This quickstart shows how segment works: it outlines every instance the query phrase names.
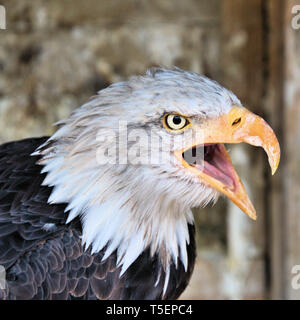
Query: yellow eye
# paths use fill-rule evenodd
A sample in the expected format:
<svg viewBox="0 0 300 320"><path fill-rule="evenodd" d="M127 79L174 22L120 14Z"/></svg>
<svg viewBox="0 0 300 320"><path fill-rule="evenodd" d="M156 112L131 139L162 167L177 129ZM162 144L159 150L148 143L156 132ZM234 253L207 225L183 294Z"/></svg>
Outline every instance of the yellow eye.
<svg viewBox="0 0 300 320"><path fill-rule="evenodd" d="M191 123L184 117L180 115L176 114L168 114L164 116L164 123L167 128L167 129L175 131L181 130Z"/></svg>

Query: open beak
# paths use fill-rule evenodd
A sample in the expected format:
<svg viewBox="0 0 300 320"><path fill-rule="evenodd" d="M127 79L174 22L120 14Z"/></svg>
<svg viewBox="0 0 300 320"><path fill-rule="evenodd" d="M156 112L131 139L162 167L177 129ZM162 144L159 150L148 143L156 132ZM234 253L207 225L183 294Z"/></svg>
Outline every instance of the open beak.
<svg viewBox="0 0 300 320"><path fill-rule="evenodd" d="M272 173L274 174L279 164L280 156L280 147L277 139L271 127L260 117L254 114L242 107L234 107L228 114L209 120L204 124L194 127L197 134L196 142L183 150L176 151L175 155L181 162L183 166L204 181L211 187L226 195L230 199L251 218L256 220L256 212L250 200L240 179L233 166L230 158L225 148L224 143L236 143L245 142L252 145L263 147L267 154ZM188 155L189 151L196 154L200 147L201 149L200 156L192 157L193 160L188 159Z"/></svg>

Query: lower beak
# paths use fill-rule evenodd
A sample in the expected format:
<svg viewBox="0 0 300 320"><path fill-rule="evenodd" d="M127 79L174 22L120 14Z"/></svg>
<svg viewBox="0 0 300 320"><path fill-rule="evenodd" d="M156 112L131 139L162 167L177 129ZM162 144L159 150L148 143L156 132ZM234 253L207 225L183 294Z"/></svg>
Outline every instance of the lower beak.
<svg viewBox="0 0 300 320"><path fill-rule="evenodd" d="M231 200L252 219L256 220L256 212L250 200L240 179L233 166L230 158L225 148L224 143L236 143L245 142L252 145L263 147L268 156L269 163L273 174L274 174L279 164L280 156L280 149L278 141L272 129L263 119L244 108L240 107L234 107L228 114L206 121L204 125L194 127L198 138L196 142L183 150L176 151L175 155L181 162L183 166L197 176L211 187L226 195ZM204 156L202 164L196 165L190 163L184 159L184 153L189 149L201 146L212 146L213 156L209 163Z"/></svg>

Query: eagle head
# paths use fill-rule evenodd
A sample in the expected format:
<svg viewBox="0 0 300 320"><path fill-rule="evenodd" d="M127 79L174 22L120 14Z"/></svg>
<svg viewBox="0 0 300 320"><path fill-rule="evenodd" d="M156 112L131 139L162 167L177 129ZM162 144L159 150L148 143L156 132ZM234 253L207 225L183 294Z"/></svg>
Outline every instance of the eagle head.
<svg viewBox="0 0 300 320"><path fill-rule="evenodd" d="M199 207L217 199L220 194L225 195L252 218L256 219L256 213L226 151L224 144L245 142L252 145L263 147L267 154L273 174L278 166L280 155L279 144L273 131L263 119L244 108L237 97L218 83L196 73L176 69L153 68L142 76L132 77L127 81L114 84L102 90L88 102L73 112L70 117L58 123L60 127L54 135L34 153L41 156L40 162L46 175L43 185L54 187L48 203L69 203L66 209L67 223L79 216L82 222L83 238L86 248L91 247L92 252L97 252L105 248L104 259L117 249L118 264L122 266L122 273L126 270L145 248L150 248L152 254L158 253L166 267L172 259L176 264L179 258L187 268L187 257L186 246L189 241L188 224L193 222L192 207Z"/></svg>

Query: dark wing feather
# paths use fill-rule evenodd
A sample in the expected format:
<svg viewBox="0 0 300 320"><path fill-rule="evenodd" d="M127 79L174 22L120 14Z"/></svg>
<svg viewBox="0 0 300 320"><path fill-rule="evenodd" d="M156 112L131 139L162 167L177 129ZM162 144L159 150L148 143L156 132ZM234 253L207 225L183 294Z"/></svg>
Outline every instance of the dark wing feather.
<svg viewBox="0 0 300 320"><path fill-rule="evenodd" d="M68 229L55 237L39 244L32 250L24 254L9 270L7 274L7 284L9 289L7 295L7 299L94 299L98 298L105 299L109 298L114 289L114 282L119 282L119 270L109 267L115 263L110 260L116 257L111 257L104 262L85 252L78 246L80 243L80 233L75 230ZM78 251L71 249L79 247Z"/></svg>
<svg viewBox="0 0 300 320"><path fill-rule="evenodd" d="M40 186L46 176L39 173L42 167L35 164L39 157L29 156L38 146L45 142L47 138L40 138L38 139L28 139L20 141L8 143L0 146L0 264L7 268L14 264L21 255L35 246L39 241L47 239L50 233L42 229L45 223L55 223L57 233L65 228L65 221L66 217L63 213L65 208L65 204L53 206L46 203L51 192L51 188Z"/></svg>

